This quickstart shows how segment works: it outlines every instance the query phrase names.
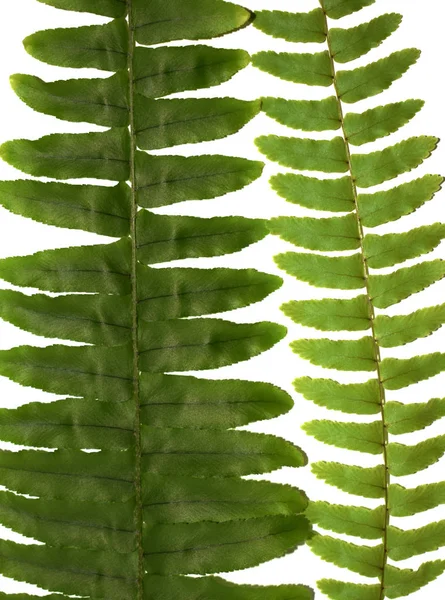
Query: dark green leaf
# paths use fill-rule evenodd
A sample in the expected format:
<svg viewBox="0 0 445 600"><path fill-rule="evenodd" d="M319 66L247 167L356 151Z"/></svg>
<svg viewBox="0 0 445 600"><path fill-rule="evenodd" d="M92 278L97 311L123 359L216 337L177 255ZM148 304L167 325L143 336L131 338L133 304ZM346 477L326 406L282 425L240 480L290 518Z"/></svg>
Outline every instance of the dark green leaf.
<svg viewBox="0 0 445 600"><path fill-rule="evenodd" d="M231 428L266 419L270 419L288 412L293 406L292 398L280 388L264 383L236 380L208 380L191 377L147 374L141 374L141 422L157 427L226 428Z"/></svg>
<svg viewBox="0 0 445 600"><path fill-rule="evenodd" d="M0 277L14 285L25 287L31 287L50 292L82 292L89 293L94 292L125 295L130 293L130 271L131 249L129 240L124 239L112 244L104 245L88 246L42 251L30 256L8 258L0 260Z"/></svg>
<svg viewBox="0 0 445 600"><path fill-rule="evenodd" d="M78 185L50 182L43 182L31 180L0 181L0 204L13 213L21 215L46 224L72 229L79 229L113 237L122 237L130 233L130 195L129 188L123 183L113 187L104 186Z"/></svg>
<svg viewBox="0 0 445 600"><path fill-rule="evenodd" d="M427 175L424 177L402 185L387 191L383 191L372 194L359 194L358 199L358 205L361 219L364 226L369 227L375 227L398 219L415 211L426 202L432 199L441 188L444 178L437 175Z"/></svg>
<svg viewBox="0 0 445 600"><path fill-rule="evenodd" d="M212 87L228 80L249 64L250 58L246 51L239 50L221 49L202 45L195 46L147 48L136 47L134 57L134 78L136 91L150 98L155 98L187 90Z"/></svg>
<svg viewBox="0 0 445 600"><path fill-rule="evenodd" d="M9 350L0 351L0 374L22 385L40 389L57 394L66 394L86 397L92 399L108 400L122 402L131 399L133 390L133 385L131 351L129 346L115 347L111 348L53 346L38 348L27 346L23 346Z"/></svg>
<svg viewBox="0 0 445 600"><path fill-rule="evenodd" d="M58 179L91 178L118 181L125 181L129 179L130 171L129 161L130 157L130 141L127 129L113 129L105 132L80 134L55 134L46 136L34 141L28 140L16 140L4 143L0 148L0 155L2 159L16 168L28 174L38 177L50 177Z"/></svg>
<svg viewBox="0 0 445 600"><path fill-rule="evenodd" d="M281 286L282 282L281 278L251 269L236 270L232 269L186 269L180 268L150 269L142 267L139 271L139 283L138 287L139 301L139 316L146 321L160 321L185 317L219 313L237 309L262 300Z"/></svg>
<svg viewBox="0 0 445 600"><path fill-rule="evenodd" d="M224 255L236 252L264 238L268 232L266 224L262 219L248 219L241 217L217 217L205 219L196 217L175 216L154 214L148 211L139 211L137 225L138 249L138 257L141 262L148 264L153 264L186 258L208 257Z"/></svg>
<svg viewBox="0 0 445 600"><path fill-rule="evenodd" d="M341 101L347 103L353 103L379 94L390 87L396 79L397 80L414 64L415 64L420 56L420 51L416 49L406 49L401 51L395 52L388 57L363 67L348 71L339 71L337 74L337 83Z"/></svg>
<svg viewBox="0 0 445 600"><path fill-rule="evenodd" d="M252 64L259 69L284 80L306 85L328 87L333 84L334 78L332 64L328 51L313 54L305 53L293 53L285 52L279 53L271 51L265 51L255 54L252 58Z"/></svg>
<svg viewBox="0 0 445 600"><path fill-rule="evenodd" d="M273 218L270 223L270 229L272 233L293 244L307 249L321 251L331 251L354 250L360 248L360 239L358 225L356 215L351 214L341 217L334 217L322 219L316 218L309 218L283 217Z"/></svg>
<svg viewBox="0 0 445 600"><path fill-rule="evenodd" d="M252 13L246 9L229 2L218 0L184 0L166 3L162 0L152 0L149 4L144 0L132 0L133 21L136 41L145 45L153 45L174 40L188 39L193 40L212 38L217 37L246 26L252 18Z"/></svg>
<svg viewBox="0 0 445 600"><path fill-rule="evenodd" d="M369 154L357 155L352 155L352 169L358 186L365 188L371 187L392 179L400 175L410 171L422 164L432 153L437 148L438 138L430 136L422 136L408 139L384 150L375 152Z"/></svg>
<svg viewBox="0 0 445 600"><path fill-rule="evenodd" d="M117 71L127 68L128 58L128 30L126 21L122 19L117 19L104 25L96 25L76 28L47 30L38 32L27 37L24 41L24 47L29 54L40 61L61 67L80 68L91 68L109 71Z"/></svg>
<svg viewBox="0 0 445 600"><path fill-rule="evenodd" d="M60 9L77 11L78 12L87 12L115 18L124 16L126 11L126 5L120 0L95 0L94 5L92 5L90 0L37 0L40 2Z"/></svg>
<svg viewBox="0 0 445 600"><path fill-rule="evenodd" d="M387 136L397 131L406 124L420 111L424 104L423 100L408 100L391 104L371 109L363 113L347 113L344 120L345 133L350 144L358 146L368 143Z"/></svg>
<svg viewBox="0 0 445 600"><path fill-rule="evenodd" d="M275 257L275 261L280 268L289 274L316 287L323 287L337 289L359 289L364 287L364 268L360 253L349 256L344 256L332 258L327 256L312 254L293 253L289 252Z"/></svg>
<svg viewBox="0 0 445 600"><path fill-rule="evenodd" d="M320 8L317 8L307 13L295 13L280 11L258 11L255 15L254 26L265 33L276 38L282 38L289 42L325 42L327 34L326 29L326 24L323 12Z"/></svg>
<svg viewBox="0 0 445 600"><path fill-rule="evenodd" d="M334 410L338 410L350 414L357 414L370 415L380 413L380 403L379 384L377 380L371 380L365 383L351 384L341 384L335 381L326 379L312 379L308 377L304 377L295 380L294 385L297 391L302 394L305 398L314 402L318 405Z"/></svg>
<svg viewBox="0 0 445 600"><path fill-rule="evenodd" d="M98 295L70 295L55 297L40 295L29 296L10 290L0 290L0 317L22 329L38 335L50 338L71 340L85 343L111 346L123 344L131 341L131 304L129 296L112 297L104 294Z"/></svg>
<svg viewBox="0 0 445 600"><path fill-rule="evenodd" d="M366 54L373 49L377 47L395 31L397 30L402 20L402 15L395 13L381 15L369 22L350 29L342 29L334 28L330 30L329 34L331 51L335 61L339 63L346 63L358 58Z"/></svg>
<svg viewBox="0 0 445 600"><path fill-rule="evenodd" d="M153 100L137 95L135 99L135 125L137 142L139 147L146 150L151 150L189 143L196 143L223 138L236 132L249 122L260 110L260 101L249 102L230 98L217 98Z"/></svg>
<svg viewBox="0 0 445 600"><path fill-rule="evenodd" d="M12 87L21 100L35 110L68 121L93 123L107 127L124 127L129 125L128 76L126 71L122 71L109 78L103 79L91 79L65 80L48 83L35 76L17 74L10 78Z"/></svg>
<svg viewBox="0 0 445 600"><path fill-rule="evenodd" d="M214 198L241 189L259 177L263 169L263 163L242 158L216 155L192 156L188 157L180 156L153 156L139 151L136 156L136 169L137 195L140 206L150 208L168 205L187 200L198 200Z"/></svg>
<svg viewBox="0 0 445 600"><path fill-rule="evenodd" d="M279 195L288 201L310 209L330 211L331 212L351 212L354 208L354 193L352 187L352 181L350 177L346 177L335 179L319 179L306 177L302 175L298 175L288 173L275 175L271 180L271 186Z"/></svg>
<svg viewBox="0 0 445 600"><path fill-rule="evenodd" d="M361 295L349 300L333 299L293 301L286 303L281 307L284 313L295 322L306 326L313 327L322 331L361 331L369 329L371 327L369 302L366 296Z"/></svg>
<svg viewBox="0 0 445 600"><path fill-rule="evenodd" d="M216 319L185 320L158 322L155 328L149 322L140 327L140 370L148 372L170 372L209 369L217 368L246 360L270 348L285 336L286 328L270 323L238 324Z"/></svg>
<svg viewBox="0 0 445 600"><path fill-rule="evenodd" d="M328 141L322 140L303 139L282 137L274 135L257 137L256 144L259 149L268 159L286 167L300 170L321 171L327 173L344 173L348 171L348 160L344 140L340 136Z"/></svg>
<svg viewBox="0 0 445 600"><path fill-rule="evenodd" d="M294 100L288 100L280 98L264 98L262 109L268 116L287 126L304 131L315 131L338 130L341 126L338 103L336 98L332 96L326 99L318 101Z"/></svg>

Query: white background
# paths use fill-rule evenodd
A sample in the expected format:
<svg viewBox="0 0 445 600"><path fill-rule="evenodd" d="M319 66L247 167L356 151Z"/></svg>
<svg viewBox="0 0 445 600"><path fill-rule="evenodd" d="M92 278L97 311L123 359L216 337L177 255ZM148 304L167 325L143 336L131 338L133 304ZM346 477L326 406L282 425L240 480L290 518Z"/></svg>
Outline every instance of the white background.
<svg viewBox="0 0 445 600"><path fill-rule="evenodd" d="M347 416L322 410L294 393L291 383L294 377L305 375L333 377L345 382L366 380L367 376L323 371L305 362L291 352L288 345L291 340L301 337L321 337L325 335L290 323L279 310L280 303L292 299L319 298L331 292L315 289L286 276L283 288L258 305L232 313L230 317L237 321L271 320L288 325L289 337L267 353L249 362L208 374L217 377L227 376L269 381L281 386L294 395L295 407L291 413L273 421L254 425L249 429L280 435L302 446L313 460L336 460L364 466L376 464L381 457L374 458L325 446L307 437L300 429L301 424L314 418L336 418L346 420ZM399 31L370 55L355 62L352 66L359 66L405 47L417 46L423 50L422 57L403 79L382 95L353 106L351 110L360 111L384 103L419 97L427 101L426 106L410 125L390 139L394 143L411 135L429 134L444 137L445 129L442 71L444 6L440 0L377 0L375 5L342 21L341 25L347 27L369 19L387 10L403 13L404 20ZM34 112L19 101L9 87L8 78L11 73L31 73L48 80L105 75L96 72L60 69L39 63L27 55L20 44L23 37L39 29L104 22L101 18L56 10L31 0L20 0L4 6L0 26L0 95L2 109L0 115L0 142L19 137L35 138L54 132L80 132L100 129L86 124L70 124ZM268 186L268 178L281 169L269 163L262 178L244 190L213 201L183 203L169 208L163 212L205 216L241 214L252 217L311 214L275 196ZM29 254L39 250L83 244L93 244L108 239L81 232L55 229L11 214L0 208L0 257ZM305 547L293 554L259 567L227 576L234 581L259 584L304 583L313 585L320 576L367 583L371 581L321 562ZM290 98L321 98L331 93L331 89L306 87L284 82L250 67L217 89L182 95L229 96L251 99L266 95L275 95ZM216 153L231 154L262 160L253 143L255 136L267 133L298 135L261 114L241 132L227 139L208 144L178 147L172 152L185 154ZM279 274L272 255L293 248L278 239L270 237L238 254L227 257L182 262L182 265L252 267ZM268 37L252 27L215 41L219 47L242 47L251 52L267 49L287 51L320 51L321 45L288 44ZM312 498L348 503L361 500L337 491L315 480L309 468L299 470L285 469L270 476L273 481L295 484L308 491ZM444 191L431 202L409 217L381 228L381 232L398 231L444 219ZM34 390L22 388L5 379L0 379L0 404L5 407L13 407L34 400L50 400L52 396ZM389 395L390 399L413 402L441 396L445 377L439 376L426 382ZM390 314L406 313L421 307L444 302L445 280L390 310ZM443 329L430 337L402 348L383 352L384 356L406 357L445 349ZM0 322L0 350L23 344L48 345L56 341L40 339ZM440 145L433 157L415 173L399 180L409 180L426 173L445 173L445 146ZM403 480L404 485L411 486L444 479L444 459L429 470ZM401 527L419 526L445 517L445 507L408 519L394 519L393 523ZM275 0L273 9L309 11L318 5L317 0ZM412 596L413 600L437 599L443 597L444 577ZM38 592L37 588L0 578L0 590L11 592ZM21 176L6 164L0 164L0 180ZM267 0L243 0L250 9L272 8ZM361 148L359 153L381 148L389 143L387 139ZM443 422L439 422L428 430L427 435L445 434ZM414 443L426 438L424 431L398 440ZM6 538L30 542L0 527L0 535ZM423 561L416 557L402 565L415 568ZM443 244L430 256L445 258L445 248ZM445 558L445 552L439 551L421 559ZM375 502L363 500L363 505L375 506Z"/></svg>

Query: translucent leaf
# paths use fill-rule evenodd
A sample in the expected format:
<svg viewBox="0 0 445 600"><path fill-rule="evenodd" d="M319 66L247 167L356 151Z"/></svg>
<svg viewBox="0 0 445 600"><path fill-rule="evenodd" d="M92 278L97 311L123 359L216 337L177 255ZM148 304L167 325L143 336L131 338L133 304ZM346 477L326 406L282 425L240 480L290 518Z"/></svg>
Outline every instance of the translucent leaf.
<svg viewBox="0 0 445 600"><path fill-rule="evenodd" d="M321 140L303 139L282 137L274 135L260 136L255 142L259 149L268 159L286 167L300 170L321 171L327 173L344 173L348 171L348 162L345 145L343 138L337 137L331 140Z"/></svg>
<svg viewBox="0 0 445 600"><path fill-rule="evenodd" d="M379 94L390 87L396 79L397 80L414 64L415 64L420 56L420 51L416 49L406 49L394 53L387 57L363 67L348 71L339 71L337 74L337 83L341 101L347 103L353 103Z"/></svg>
<svg viewBox="0 0 445 600"><path fill-rule="evenodd" d="M294 301L288 302L281 307L284 313L295 322L306 326L313 327L322 331L361 331L369 329L371 326L369 311L369 303L366 296L361 295L349 300L333 299Z"/></svg>
<svg viewBox="0 0 445 600"><path fill-rule="evenodd" d="M391 510L392 516L399 517L411 516L437 507L445 503L445 482L435 483L422 485L415 488L406 488L398 484L392 484L389 488L389 493Z"/></svg>
<svg viewBox="0 0 445 600"><path fill-rule="evenodd" d="M138 231L138 256L140 261L149 264L153 264L186 258L190 258L218 256L236 252L264 238L268 232L266 224L263 220L238 217L217 217L205 219L196 217L169 215L161 215L145 211L139 211L137 223Z"/></svg>
<svg viewBox="0 0 445 600"><path fill-rule="evenodd" d="M324 420L316 420L304 424L303 429L310 435L319 441L341 448L358 451L375 455L383 454L383 428L380 421L376 421L369 423L340 422Z"/></svg>
<svg viewBox="0 0 445 600"><path fill-rule="evenodd" d="M397 598L408 595L417 591L429 583L433 581L445 571L445 561L437 561L424 563L417 571L409 569L398 569L388 564L386 579L387 588L386 592L388 599Z"/></svg>
<svg viewBox="0 0 445 600"><path fill-rule="evenodd" d="M289 252L275 257L275 261L280 268L289 274L316 287L323 287L337 289L359 289L364 287L363 263L360 254L354 254L350 256L343 256L333 258L321 255L311 254L293 253Z"/></svg>
<svg viewBox="0 0 445 600"><path fill-rule="evenodd" d="M370 585L357 584L332 580L323 579L318 582L318 588L332 600L356 600L358 597L361 600L380 600L381 594L381 588L380 584Z"/></svg>
<svg viewBox="0 0 445 600"><path fill-rule="evenodd" d="M125 19L117 19L106 24L64 29L57 29L41 31L28 36L24 41L24 47L31 56L43 62L60 67L79 68L91 68L109 71L118 71L127 68L128 56L128 29Z"/></svg>
<svg viewBox="0 0 445 600"><path fill-rule="evenodd" d="M134 55L134 71L135 91L150 98L156 98L183 91L211 87L222 83L230 79L239 71L247 66L251 60L246 51L216 48L203 45L194 45L183 47L164 47L152 48L136 47Z"/></svg>
<svg viewBox="0 0 445 600"><path fill-rule="evenodd" d="M13 213L21 215L46 224L72 229L79 229L113 237L122 237L129 234L130 228L130 190L123 182L113 187L85 185L74 185L52 182L43 182L31 180L0 181L0 204Z"/></svg>
<svg viewBox="0 0 445 600"><path fill-rule="evenodd" d="M272 233L293 244L307 249L321 251L331 251L354 250L360 248L360 239L358 225L356 215L351 214L343 217L334 217L322 219L316 218L311 218L283 217L273 218L270 222L270 229Z"/></svg>
<svg viewBox="0 0 445 600"><path fill-rule="evenodd" d="M353 155L351 160L352 162L352 169L358 186L365 188L371 187L392 179L417 167L427 159L436 148L439 139L431 136L422 136L408 139L384 150L362 155Z"/></svg>
<svg viewBox="0 0 445 600"><path fill-rule="evenodd" d="M345 340L313 339L299 340L291 343L291 348L304 359L309 360L312 364L326 368L348 371L374 371L376 368L376 361L374 343L372 337L365 337L358 340Z"/></svg>
<svg viewBox="0 0 445 600"><path fill-rule="evenodd" d="M294 388L308 400L311 400L320 406L350 414L361 414L370 415L380 413L380 401L379 384L377 380L371 380L365 383L351 384L341 384L335 381L326 379L312 379L308 377L305 377L294 380Z"/></svg>
<svg viewBox="0 0 445 600"><path fill-rule="evenodd" d="M344 29L332 28L329 33L330 45L334 60L339 63L346 63L365 55L374 48L376 48L398 28L402 20L402 16L395 13L381 15L371 21L350 29Z"/></svg>
<svg viewBox="0 0 445 600"><path fill-rule="evenodd" d="M129 179L130 171L130 142L128 129L113 129L105 132L80 134L55 134L46 136L34 141L26 140L17 140L6 142L0 147L0 154L1 158L19 170L36 177L50 177L58 179L91 178L118 181L125 181Z"/></svg>
<svg viewBox="0 0 445 600"><path fill-rule="evenodd" d="M348 569L354 572L367 577L378 577L381 573L384 554L384 550L383 545L373 546L361 546L327 536L315 535L308 543L314 553L326 561L334 564L339 567Z"/></svg>
<svg viewBox="0 0 445 600"><path fill-rule="evenodd" d="M301 175L287 173L273 176L270 182L272 187L279 195L288 201L311 209L335 212L351 212L354 208L354 193L352 187L352 181L350 177L346 177L335 179L322 179L312 178Z"/></svg>
<svg viewBox="0 0 445 600"><path fill-rule="evenodd" d="M420 111L424 104L423 100L408 100L391 104L371 109L363 113L347 113L344 120L345 132L349 143L356 146L360 146L387 136L397 131L413 119L416 114Z"/></svg>
<svg viewBox="0 0 445 600"><path fill-rule="evenodd" d="M304 131L316 131L337 130L341 127L341 123L337 99L332 96L321 101L308 100L289 100L278 98L267 97L263 99L262 109L269 117L273 118L283 125Z"/></svg>
<svg viewBox="0 0 445 600"><path fill-rule="evenodd" d="M335 19L339 19L343 17L353 13L359 11L365 7L369 6L374 4L375 0L349 0L346 2L343 0L322 0L323 7L327 14L329 18Z"/></svg>
<svg viewBox="0 0 445 600"><path fill-rule="evenodd" d="M425 203L433 198L435 194L440 190L443 182L443 177L436 175L427 175L424 177L402 185L387 191L383 191L372 194L359 194L358 199L358 205L361 219L364 226L369 227L375 227L398 219L415 211Z"/></svg>
<svg viewBox="0 0 445 600"><path fill-rule="evenodd" d="M381 366L381 372L385 389L396 390L401 389L424 380L431 378L445 370L445 354L437 353L415 357L408 359L396 359L388 358L382 361Z"/></svg>
<svg viewBox="0 0 445 600"><path fill-rule="evenodd" d="M21 100L35 110L67 121L92 123L107 127L124 127L129 125L128 76L125 70L105 79L84 79L56 81L48 83L37 77L29 75L13 75L10 79L12 87Z"/></svg>
<svg viewBox="0 0 445 600"><path fill-rule="evenodd" d="M379 315L375 320L375 330L379 343L383 347L395 347L403 345L428 336L439 329L445 322L445 305L440 305L423 309L407 315L400 315L393 317Z"/></svg>
<svg viewBox="0 0 445 600"><path fill-rule="evenodd" d="M198 143L223 138L236 132L249 122L260 111L260 101L248 102L230 98L200 98L157 100L153 100L137 95L135 99L135 124L137 143L141 149L150 150L165 148L188 143Z"/></svg>
<svg viewBox="0 0 445 600"><path fill-rule="evenodd" d="M332 85L334 80L332 65L330 58L329 53L325 51L313 54L305 53L293 53L285 52L279 53L271 51L263 51L252 56L252 64L259 69L284 80L306 85L328 87Z"/></svg>
<svg viewBox="0 0 445 600"><path fill-rule="evenodd" d="M53 292L76 292L114 294L125 295L130 293L130 269L131 249L129 239L124 239L112 244L80 247L43 251L30 256L8 258L0 260L0 277L14 285L25 287L33 287L41 290Z"/></svg>
<svg viewBox="0 0 445 600"><path fill-rule="evenodd" d="M428 253L435 249L445 237L445 225L440 223L436 223L431 225L423 226L401 234L388 234L380 236L376 235L367 235L363 240L364 250L369 266L377 269L391 266Z"/></svg>
<svg viewBox="0 0 445 600"><path fill-rule="evenodd" d="M417 473L436 463L445 454L445 436L440 436L435 438L426 440L415 445L405 445L397 443L389 443L388 448L389 469L391 473L396 476L404 476Z"/></svg>
<svg viewBox="0 0 445 600"><path fill-rule="evenodd" d="M387 402L385 410L389 433L393 435L398 435L421 430L429 426L445 416L445 399L436 399L430 400L426 403L403 404L399 402Z"/></svg>
<svg viewBox="0 0 445 600"><path fill-rule="evenodd" d="M394 527L388 528L388 537L389 557L394 560L404 560L418 555L437 550L445 545L445 520L416 529L408 530L404 530Z"/></svg>
<svg viewBox="0 0 445 600"><path fill-rule="evenodd" d="M243 188L261 175L263 168L263 163L242 158L217 155L191 156L154 156L139 151L136 156L136 167L137 197L139 205L146 208L164 206L187 200L198 200L214 198Z"/></svg>
<svg viewBox="0 0 445 600"><path fill-rule="evenodd" d="M168 372L211 369L217 368L245 360L257 355L272 347L286 335L286 328L270 323L237 324L217 319L184 320L157 322L155 329L151 323L145 323L140 327L139 354L140 370L147 372Z"/></svg>
<svg viewBox="0 0 445 600"><path fill-rule="evenodd" d="M398 303L416 293L422 291L445 276L445 262L439 259L397 270L389 275L371 275L369 279L370 291L374 305L378 308L385 308Z"/></svg>
<svg viewBox="0 0 445 600"><path fill-rule="evenodd" d="M136 41L141 44L148 45L153 45L174 40L188 39L195 40L217 37L238 29L248 24L252 17L251 12L232 3L219 0L182 0L178 2L166 3L162 0L153 0L148 4L143 0L132 0L132 10Z"/></svg>
<svg viewBox="0 0 445 600"><path fill-rule="evenodd" d="M379 499L384 497L386 484L386 473L383 464L372 468L366 468L330 462L319 462L312 465L312 470L317 478L325 480L328 484L336 487L348 493L368 498L375 498Z"/></svg>
<svg viewBox="0 0 445 600"><path fill-rule="evenodd" d="M299 13L279 11L260 11L256 12L256 17L253 23L256 28L271 36L284 39L289 42L325 42L327 33L325 20L322 9L318 8L306 13Z"/></svg>
<svg viewBox="0 0 445 600"><path fill-rule="evenodd" d="M337 533L360 537L364 539L381 539L384 531L385 521L385 511L383 505L373 510L362 507L338 505L329 504L328 502L313 501L309 505L305 513L311 522L316 524L323 528Z"/></svg>

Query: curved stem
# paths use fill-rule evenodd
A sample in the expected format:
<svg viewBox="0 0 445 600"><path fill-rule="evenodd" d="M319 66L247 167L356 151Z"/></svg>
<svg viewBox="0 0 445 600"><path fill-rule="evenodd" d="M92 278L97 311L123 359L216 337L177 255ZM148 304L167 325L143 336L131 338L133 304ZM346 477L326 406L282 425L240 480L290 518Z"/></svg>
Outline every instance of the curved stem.
<svg viewBox="0 0 445 600"><path fill-rule="evenodd" d="M380 411L382 424L383 456L385 471L385 488L384 492L385 512L385 521L383 535L383 546L384 550L381 571L381 587L379 600L384 600L386 596L385 591L385 580L388 557L388 530L390 519L389 494L390 476L388 458L388 447L389 439L386 421L386 395L381 376L381 352L375 329L375 321L376 315L370 291L369 278L370 274L367 260L364 249L364 231L358 207L358 191L352 167L351 150L345 127L343 107L339 90L335 62L330 40L328 19L322 0L319 0L323 11L326 26L328 50L332 66L333 80L338 106L342 133L345 144L349 174L351 178L357 223L360 241L360 252L363 263L366 293L368 303L375 362L379 386Z"/></svg>
<svg viewBox="0 0 445 600"><path fill-rule="evenodd" d="M130 136L130 176L131 198L131 232L130 230L132 252L131 263L132 328L133 364L133 394L135 405L135 420L134 424L135 444L135 475L134 479L135 495L135 523L137 535L138 565L137 594L137 600L143 600L144 594L144 554L142 534L143 530L143 516L142 483L141 478L142 470L141 419L140 384L138 322L138 286L137 267L138 263L137 256L137 223L138 203L137 205L135 163L137 147L136 142L134 106L134 74L133 69L135 42L133 19L132 0L128 0L129 47L128 52L129 90Z"/></svg>

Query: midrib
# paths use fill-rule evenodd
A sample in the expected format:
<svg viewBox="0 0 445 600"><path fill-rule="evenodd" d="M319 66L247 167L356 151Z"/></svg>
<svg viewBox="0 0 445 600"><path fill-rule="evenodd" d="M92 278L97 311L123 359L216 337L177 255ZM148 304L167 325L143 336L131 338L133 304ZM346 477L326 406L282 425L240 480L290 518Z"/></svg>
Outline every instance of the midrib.
<svg viewBox="0 0 445 600"><path fill-rule="evenodd" d="M138 211L137 196L137 188L135 168L135 161L137 148L136 143L135 117L134 110L134 50L136 45L134 29L132 0L128 0L129 48L128 53L129 87L130 139L130 168L131 208L130 229L132 258L131 263L132 330L133 362L133 377L135 412L134 432L135 436L135 476L134 480L135 492L135 523L137 535L138 568L137 581L137 600L143 600L144 594L144 557L143 538L142 465L141 418L139 353L138 326L138 316L137 245L137 215Z"/></svg>
<svg viewBox="0 0 445 600"><path fill-rule="evenodd" d="M371 323L371 332L373 343L374 355L379 386L379 395L383 445L383 459L385 471L385 488L384 493L385 515L385 521L383 535L383 556L381 568L380 591L379 600L383 600L387 597L385 591L386 585L386 569L388 562L388 530L390 522L389 490L390 482L390 475L387 450L389 441L388 429L386 422L386 395L381 374L381 356L380 347L375 330L375 310L370 289L369 278L370 274L367 260L364 250L364 231L358 207L358 191L352 167L351 150L345 127L343 106L338 86L337 71L329 35L329 23L327 14L324 7L324 0L319 0L325 19L328 51L332 67L334 88L338 106L342 135L344 139L347 157L349 175L351 178L355 208L354 214L357 220L360 242L360 252L363 263L366 293Z"/></svg>

